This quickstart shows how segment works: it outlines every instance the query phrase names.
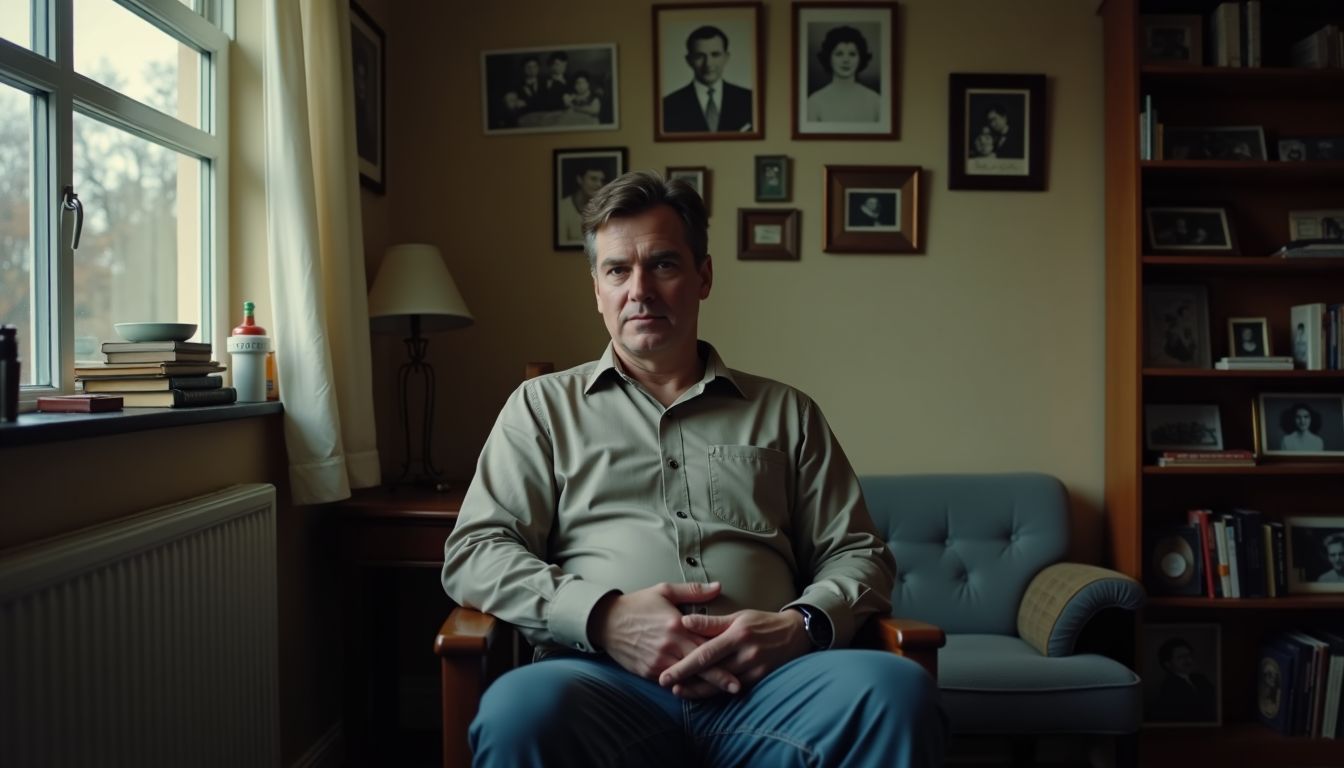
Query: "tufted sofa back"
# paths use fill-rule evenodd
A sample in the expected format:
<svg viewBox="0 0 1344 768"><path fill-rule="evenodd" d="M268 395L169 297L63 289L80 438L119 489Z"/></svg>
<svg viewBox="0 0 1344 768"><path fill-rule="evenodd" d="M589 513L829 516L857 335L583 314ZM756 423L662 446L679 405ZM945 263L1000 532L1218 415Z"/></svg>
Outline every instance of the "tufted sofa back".
<svg viewBox="0 0 1344 768"><path fill-rule="evenodd" d="M867 505L899 568L892 594L893 615L935 623L949 633L974 633L1016 635L1018 605L1030 581L1039 571L1065 557L1068 538L1067 495L1059 480L1043 473L861 476L860 480Z"/></svg>

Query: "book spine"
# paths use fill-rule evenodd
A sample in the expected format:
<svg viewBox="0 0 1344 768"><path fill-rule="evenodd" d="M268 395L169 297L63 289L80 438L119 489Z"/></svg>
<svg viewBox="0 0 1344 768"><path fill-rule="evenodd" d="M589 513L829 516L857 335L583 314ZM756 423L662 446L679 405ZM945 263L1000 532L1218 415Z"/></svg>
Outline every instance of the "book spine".
<svg viewBox="0 0 1344 768"><path fill-rule="evenodd" d="M1247 34L1248 48L1246 52L1248 58L1247 67L1262 67L1261 5L1261 0L1246 0L1248 30Z"/></svg>
<svg viewBox="0 0 1344 768"><path fill-rule="evenodd" d="M1242 598L1241 594L1239 547L1235 521L1229 520L1224 517L1224 532L1226 539L1226 550L1228 559L1230 596L1234 598Z"/></svg>
<svg viewBox="0 0 1344 768"><path fill-rule="evenodd" d="M1208 510L1193 510L1188 513L1188 520L1197 527L1199 534L1200 551L1197 556L1201 558L1205 583L1205 595L1211 598L1217 597L1217 568L1216 557L1211 557L1211 532L1208 519L1209 515Z"/></svg>
<svg viewBox="0 0 1344 768"><path fill-rule="evenodd" d="M1322 738L1338 738L1338 723L1340 711L1341 690L1344 686L1344 655L1337 653L1332 653L1329 663L1328 680L1325 697L1325 703L1322 727Z"/></svg>
<svg viewBox="0 0 1344 768"><path fill-rule="evenodd" d="M1274 598L1279 596L1276 585L1274 559L1273 531L1270 525L1260 525L1262 551L1261 555L1263 560L1262 587L1266 596Z"/></svg>
<svg viewBox="0 0 1344 768"><path fill-rule="evenodd" d="M1282 523L1276 522L1269 525L1273 532L1274 563L1275 569L1274 578L1278 594L1283 595L1287 593L1287 562L1286 529Z"/></svg>
<svg viewBox="0 0 1344 768"><path fill-rule="evenodd" d="M217 405L234 403L236 399L236 390L231 387L222 387L217 389L201 390L186 390L176 389L170 390L173 394L174 406Z"/></svg>
<svg viewBox="0 0 1344 768"><path fill-rule="evenodd" d="M1220 596L1228 598L1235 597L1232 586L1230 561L1228 553L1226 523L1221 519L1212 520L1217 558L1220 589Z"/></svg>
<svg viewBox="0 0 1344 768"><path fill-rule="evenodd" d="M1235 516L1238 545L1237 553L1241 572L1240 592L1243 597L1264 597L1264 572L1261 543L1263 539L1261 517L1258 512L1238 511Z"/></svg>

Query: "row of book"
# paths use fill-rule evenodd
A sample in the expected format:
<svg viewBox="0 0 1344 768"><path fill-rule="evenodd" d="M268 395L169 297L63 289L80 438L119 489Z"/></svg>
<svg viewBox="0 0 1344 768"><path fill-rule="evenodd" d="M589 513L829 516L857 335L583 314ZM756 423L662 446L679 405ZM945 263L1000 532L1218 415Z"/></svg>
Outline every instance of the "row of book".
<svg viewBox="0 0 1344 768"><path fill-rule="evenodd" d="M1247 67L1262 67L1261 16L1261 0L1244 0L1240 2L1224 2L1218 5L1210 15L1208 22L1209 33L1208 60L1214 66Z"/></svg>
<svg viewBox="0 0 1344 768"><path fill-rule="evenodd" d="M1295 67L1319 69L1344 67L1344 32L1337 24L1327 24L1293 45L1290 51L1290 63Z"/></svg>
<svg viewBox="0 0 1344 768"><path fill-rule="evenodd" d="M1259 721L1285 735L1337 739L1344 737L1344 635L1325 629L1283 631L1266 637L1260 647L1255 680L1256 701L1255 712Z"/></svg>
<svg viewBox="0 0 1344 768"><path fill-rule="evenodd" d="M1214 466L1255 466L1257 462L1256 456L1251 450L1229 449L1227 450L1192 451L1163 451L1157 458L1157 466L1164 467L1199 466L1209 467Z"/></svg>
<svg viewBox="0 0 1344 768"><path fill-rule="evenodd" d="M223 386L222 378L216 374L226 369L213 360L211 343L205 342L155 341L151 342L104 342L101 347L107 362L82 362L75 365L75 377L86 393L120 396L124 407L184 407L228 404L236 401L236 389Z"/></svg>
<svg viewBox="0 0 1344 768"><path fill-rule="evenodd" d="M1151 535L1145 546L1147 556L1144 581L1153 594L1226 598L1276 597L1288 594L1287 536L1285 526L1280 521L1265 521L1262 512L1238 508L1226 513L1215 513L1207 508L1187 512L1187 525L1167 529Z"/></svg>
<svg viewBox="0 0 1344 768"><path fill-rule="evenodd" d="M1299 366L1307 370L1344 370L1344 303L1329 304L1318 302L1293 306L1290 311L1294 350L1293 356Z"/></svg>

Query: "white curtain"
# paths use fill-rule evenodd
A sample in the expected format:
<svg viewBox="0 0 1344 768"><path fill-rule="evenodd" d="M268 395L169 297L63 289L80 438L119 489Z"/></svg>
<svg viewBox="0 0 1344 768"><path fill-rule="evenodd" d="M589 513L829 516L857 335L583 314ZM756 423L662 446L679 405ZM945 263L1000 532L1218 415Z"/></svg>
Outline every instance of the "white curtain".
<svg viewBox="0 0 1344 768"><path fill-rule="evenodd" d="M266 183L270 282L275 345L294 504L314 504L347 498L351 489L378 485L380 477L373 409L369 329L354 124L349 3L326 0L265 0L266 27L264 71Z"/></svg>

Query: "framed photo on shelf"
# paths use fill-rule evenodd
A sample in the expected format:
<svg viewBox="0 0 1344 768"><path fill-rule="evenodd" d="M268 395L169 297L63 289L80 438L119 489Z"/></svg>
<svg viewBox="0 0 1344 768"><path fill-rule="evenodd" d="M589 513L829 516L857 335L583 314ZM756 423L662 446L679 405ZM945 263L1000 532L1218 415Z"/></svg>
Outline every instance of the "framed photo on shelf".
<svg viewBox="0 0 1344 768"><path fill-rule="evenodd" d="M487 51L482 52L482 112L485 135L612 130L619 129L619 118L616 44L567 45Z"/></svg>
<svg viewBox="0 0 1344 768"><path fill-rule="evenodd" d="M757 139L763 138L763 43L760 2L653 4L654 141L694 140Z"/></svg>
<svg viewBox="0 0 1344 768"><path fill-rule="evenodd" d="M1166 125L1163 130L1162 154L1163 160L1202 160L1265 161L1267 156L1263 127L1259 126L1240 126L1186 127Z"/></svg>
<svg viewBox="0 0 1344 768"><path fill-rule="evenodd" d="M1203 285L1149 285L1144 287L1144 365L1148 367L1171 368L1211 368L1211 358L1207 290Z"/></svg>
<svg viewBox="0 0 1344 768"><path fill-rule="evenodd" d="M1210 255L1236 255L1237 251L1235 238L1226 209L1221 207L1147 207L1145 211L1147 241L1150 249L1157 253L1198 253Z"/></svg>
<svg viewBox="0 0 1344 768"><path fill-rule="evenodd" d="M897 3L889 2L817 3L793 3L792 34L792 59L793 63L792 134L794 139L897 139L898 89L894 35Z"/></svg>
<svg viewBox="0 0 1344 768"><path fill-rule="evenodd" d="M1219 406L1212 404L1145 404L1145 446L1148 450L1203 451L1223 450L1223 443Z"/></svg>
<svg viewBox="0 0 1344 768"><path fill-rule="evenodd" d="M950 75L949 118L949 189L978 190L1044 190L1046 186L1046 163L1045 108L1046 76L1038 74L976 74L954 73Z"/></svg>
<svg viewBox="0 0 1344 768"><path fill-rule="evenodd" d="M1229 317L1227 321L1228 329L1229 357L1250 358L1266 357L1272 355L1269 333L1268 319L1263 317Z"/></svg>
<svg viewBox="0 0 1344 768"><path fill-rule="evenodd" d="M686 182L699 193L704 203L707 216L711 211L710 170L705 166L668 166L666 170L666 179L670 180L675 179Z"/></svg>
<svg viewBox="0 0 1344 768"><path fill-rule="evenodd" d="M1288 543L1288 585L1290 593L1344 593L1344 517L1304 517L1290 517L1285 520Z"/></svg>
<svg viewBox="0 0 1344 768"><path fill-rule="evenodd" d="M797 209L738 209L738 259L743 260L795 260L799 259L798 236L800 213Z"/></svg>
<svg viewBox="0 0 1344 768"><path fill-rule="evenodd" d="M583 249L582 218L581 213L588 200L609 182L625 172L627 165L627 149L621 148L556 149L553 153L553 249L558 250L579 250Z"/></svg>
<svg viewBox="0 0 1344 768"><path fill-rule="evenodd" d="M1257 397L1255 422L1259 452L1267 456L1298 457L1344 457L1344 393L1262 393Z"/></svg>
<svg viewBox="0 0 1344 768"><path fill-rule="evenodd" d="M1144 725L1160 727L1220 726L1222 721L1221 702L1221 626L1217 624L1171 624L1143 623L1140 647L1139 671L1143 687Z"/></svg>
<svg viewBox="0 0 1344 768"><path fill-rule="evenodd" d="M755 202L786 202L791 200L791 165L788 157L784 155L758 155L754 157L755 167Z"/></svg>
<svg viewBox="0 0 1344 768"><path fill-rule="evenodd" d="M1344 209L1324 209L1320 210L1289 211L1289 240L1321 239L1344 240Z"/></svg>
<svg viewBox="0 0 1344 768"><path fill-rule="evenodd" d="M825 213L823 250L830 253L923 253L920 166L825 166Z"/></svg>
<svg viewBox="0 0 1344 768"><path fill-rule="evenodd" d="M384 32L362 8L352 2L350 8L353 78L355 94L355 115L356 145L361 184L381 195L385 190L386 121L385 106L386 60Z"/></svg>
<svg viewBox="0 0 1344 768"><path fill-rule="evenodd" d="M1203 61L1202 48L1202 37L1203 17L1197 14L1145 14L1140 17L1141 27L1142 57L1145 63L1201 65Z"/></svg>
<svg viewBox="0 0 1344 768"><path fill-rule="evenodd" d="M1279 160L1289 162L1304 161L1337 160L1344 159L1344 136L1314 136L1310 137L1281 137L1278 142L1278 152Z"/></svg>

